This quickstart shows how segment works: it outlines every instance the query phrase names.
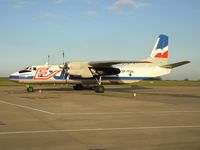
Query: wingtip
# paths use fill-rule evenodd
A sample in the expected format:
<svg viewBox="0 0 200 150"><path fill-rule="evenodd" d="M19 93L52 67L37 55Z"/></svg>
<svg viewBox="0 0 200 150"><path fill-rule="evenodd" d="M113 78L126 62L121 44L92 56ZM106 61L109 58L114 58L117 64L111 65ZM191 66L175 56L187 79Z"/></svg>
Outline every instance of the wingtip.
<svg viewBox="0 0 200 150"><path fill-rule="evenodd" d="M185 60L187 61L183 61L186 63L191 63L191 61Z"/></svg>

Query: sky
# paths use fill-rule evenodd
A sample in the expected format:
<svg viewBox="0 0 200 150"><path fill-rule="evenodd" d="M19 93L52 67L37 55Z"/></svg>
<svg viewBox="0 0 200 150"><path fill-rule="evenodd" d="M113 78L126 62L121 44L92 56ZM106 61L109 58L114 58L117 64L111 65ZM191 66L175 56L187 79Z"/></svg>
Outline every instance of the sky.
<svg viewBox="0 0 200 150"><path fill-rule="evenodd" d="M149 56L156 39L159 34L165 34L169 36L169 63L190 59L191 63L173 70L171 74L162 78L175 80L187 78L193 80L200 80L200 71L199 67L200 63L200 0L41 0L0 0L0 77L6 77L10 74L19 70L27 66L45 64L49 54L51 64L62 64L62 51L65 50L65 61L80 60L96 61L105 60L142 60Z"/></svg>

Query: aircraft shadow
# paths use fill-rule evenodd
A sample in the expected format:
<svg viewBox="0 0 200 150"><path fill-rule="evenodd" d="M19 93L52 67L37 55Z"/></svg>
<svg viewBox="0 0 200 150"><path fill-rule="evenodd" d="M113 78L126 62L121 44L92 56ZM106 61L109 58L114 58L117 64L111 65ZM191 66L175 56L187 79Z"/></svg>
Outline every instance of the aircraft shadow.
<svg viewBox="0 0 200 150"><path fill-rule="evenodd" d="M131 92L137 90L141 90L152 89L148 87L138 86L131 86L129 87L110 87L106 88L106 91L121 92Z"/></svg>
<svg viewBox="0 0 200 150"><path fill-rule="evenodd" d="M115 86L109 87L105 86L105 93L106 91L115 92L129 92L137 90L139 90L152 89L148 87L138 86L122 87L124 86ZM71 87L38 87L33 89L36 91L42 90L47 91L76 91ZM75 90L78 91L92 91L95 89L93 88L89 87L91 88L84 88L81 90Z"/></svg>

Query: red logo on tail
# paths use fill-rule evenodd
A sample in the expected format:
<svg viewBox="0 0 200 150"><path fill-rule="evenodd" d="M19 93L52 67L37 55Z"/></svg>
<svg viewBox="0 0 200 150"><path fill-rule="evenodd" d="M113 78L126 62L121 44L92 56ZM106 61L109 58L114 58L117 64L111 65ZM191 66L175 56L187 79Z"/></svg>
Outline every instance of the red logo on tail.
<svg viewBox="0 0 200 150"><path fill-rule="evenodd" d="M161 52L156 54L154 57L157 58L168 58L168 51L167 51L163 53L161 53Z"/></svg>

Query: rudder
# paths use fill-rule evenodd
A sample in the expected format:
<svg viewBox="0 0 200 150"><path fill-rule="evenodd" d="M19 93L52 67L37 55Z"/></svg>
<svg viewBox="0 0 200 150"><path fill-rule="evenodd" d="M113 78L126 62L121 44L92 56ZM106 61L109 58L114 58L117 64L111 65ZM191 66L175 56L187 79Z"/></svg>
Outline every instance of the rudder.
<svg viewBox="0 0 200 150"><path fill-rule="evenodd" d="M158 35L160 36L158 37L152 52L151 55L152 58L162 58L167 59L168 57L168 36L161 34L162 35Z"/></svg>

